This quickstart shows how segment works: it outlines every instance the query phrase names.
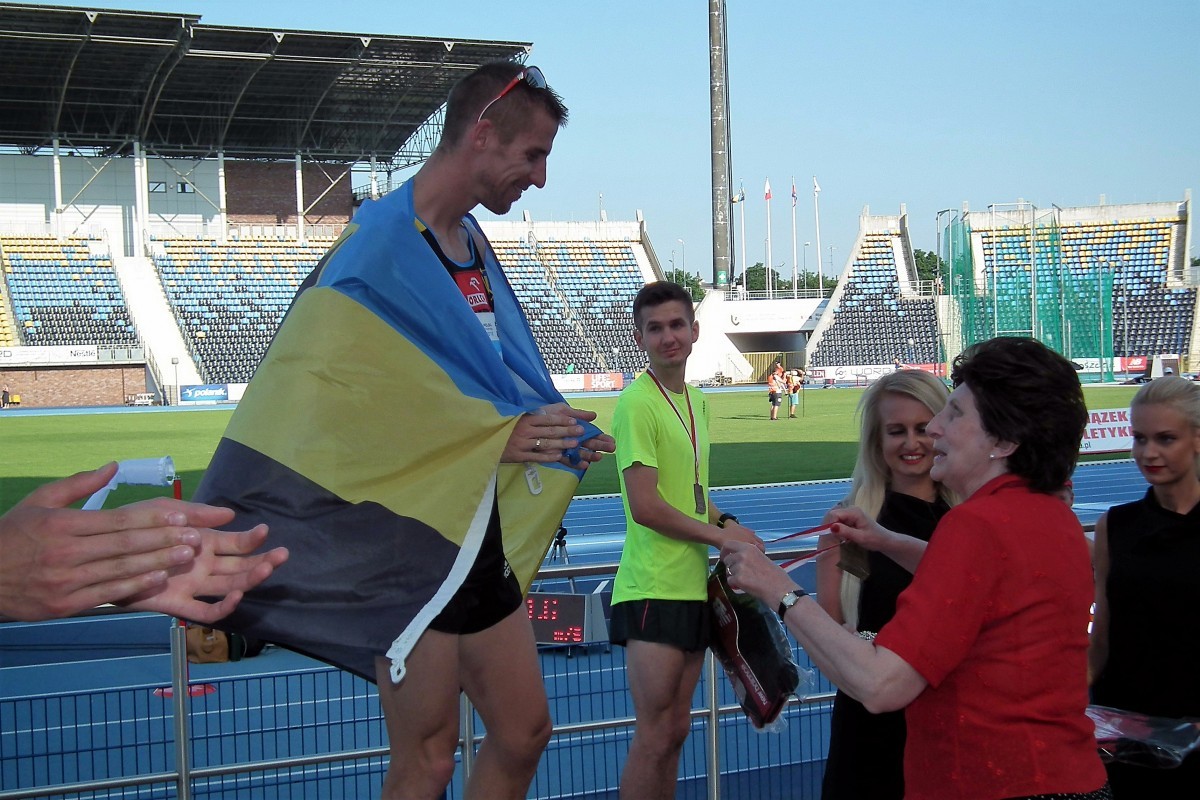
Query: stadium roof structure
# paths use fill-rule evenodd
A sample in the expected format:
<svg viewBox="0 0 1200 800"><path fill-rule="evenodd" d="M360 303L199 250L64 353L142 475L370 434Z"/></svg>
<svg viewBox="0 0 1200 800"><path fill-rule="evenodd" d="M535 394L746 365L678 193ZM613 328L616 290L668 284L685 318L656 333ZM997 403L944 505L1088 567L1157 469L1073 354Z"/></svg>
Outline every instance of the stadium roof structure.
<svg viewBox="0 0 1200 800"><path fill-rule="evenodd" d="M135 140L155 155L200 157L223 152L226 157L268 159L294 158L345 163L374 158L386 162L414 163L429 155L440 131L440 112L452 82L484 62L526 58L530 43L343 33L204 25L197 14L102 10L73 7L0 3L0 62L5 65L0 87L0 144L33 153L59 139L65 145L117 155L132 151Z"/></svg>

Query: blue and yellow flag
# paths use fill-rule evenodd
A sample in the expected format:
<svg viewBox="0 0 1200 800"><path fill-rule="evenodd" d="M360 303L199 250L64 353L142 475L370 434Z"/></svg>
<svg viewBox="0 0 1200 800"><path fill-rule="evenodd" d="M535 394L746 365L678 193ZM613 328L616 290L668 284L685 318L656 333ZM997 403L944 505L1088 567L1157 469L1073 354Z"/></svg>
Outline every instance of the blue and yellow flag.
<svg viewBox="0 0 1200 800"><path fill-rule="evenodd" d="M495 346L447 271L417 229L410 182L378 201L365 204L301 289L232 418L194 499L235 509L237 517L230 527L239 530L264 521L271 527L268 546L288 546L291 557L269 580L248 594L220 627L295 649L374 681L374 657L386 654L392 661L392 680L403 678L404 662L419 637L461 585L483 540L494 498L498 499L505 555L524 591L534 578L583 473L557 464L536 466L542 490L536 495L525 465L498 463L519 416L563 399L553 385L523 313L476 221L464 220L485 257L501 346ZM587 424L586 440L599 431Z"/></svg>

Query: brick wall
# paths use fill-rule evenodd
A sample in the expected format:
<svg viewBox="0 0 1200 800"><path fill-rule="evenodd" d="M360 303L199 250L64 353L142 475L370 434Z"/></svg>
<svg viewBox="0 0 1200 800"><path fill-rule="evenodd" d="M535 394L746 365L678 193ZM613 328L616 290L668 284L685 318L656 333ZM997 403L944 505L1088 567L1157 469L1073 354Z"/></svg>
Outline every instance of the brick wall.
<svg viewBox="0 0 1200 800"><path fill-rule="evenodd" d="M295 165L289 162L254 162L226 161L227 210L230 224L284 225L296 223ZM353 197L350 174L346 173L305 216L306 224L344 225L353 214ZM331 178L341 173L346 168L340 165L307 164L303 164L305 207L309 205L329 187Z"/></svg>
<svg viewBox="0 0 1200 800"><path fill-rule="evenodd" d="M0 386L7 386L11 394L20 395L22 408L37 407L112 406L124 405L126 396L147 391L145 366L139 365L85 367L11 368L0 370Z"/></svg>

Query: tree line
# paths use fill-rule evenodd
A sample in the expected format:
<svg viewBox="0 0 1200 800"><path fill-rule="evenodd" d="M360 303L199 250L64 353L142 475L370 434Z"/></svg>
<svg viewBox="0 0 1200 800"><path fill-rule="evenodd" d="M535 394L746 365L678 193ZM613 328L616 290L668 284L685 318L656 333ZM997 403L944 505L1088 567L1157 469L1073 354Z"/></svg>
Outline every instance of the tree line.
<svg viewBox="0 0 1200 800"><path fill-rule="evenodd" d="M948 285L948 266L931 251L915 250L914 257L918 281L935 281L940 271L944 284ZM733 284L750 292L767 291L767 272L762 261L746 268L745 274L736 276ZM665 272L666 279L687 289L695 302L702 299L704 292L700 275L686 272L676 268ZM804 269L796 278L797 289L816 290L819 284L824 294L828 294L836 287L838 280L836 276L822 275ZM771 284L775 291L781 294L792 293L792 279L773 267L770 271Z"/></svg>

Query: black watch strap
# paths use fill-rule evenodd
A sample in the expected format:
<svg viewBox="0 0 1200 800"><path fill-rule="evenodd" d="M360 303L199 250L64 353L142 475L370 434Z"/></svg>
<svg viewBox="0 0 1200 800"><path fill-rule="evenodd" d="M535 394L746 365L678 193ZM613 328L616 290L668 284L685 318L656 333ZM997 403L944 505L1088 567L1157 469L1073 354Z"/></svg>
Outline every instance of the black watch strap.
<svg viewBox="0 0 1200 800"><path fill-rule="evenodd" d="M727 513L722 513L719 518L717 524L719 528L724 528L727 521L731 520L735 522L740 522L737 516Z"/></svg>
<svg viewBox="0 0 1200 800"><path fill-rule="evenodd" d="M788 610L796 604L800 599L809 594L802 588L798 588L784 594L778 607L777 612L781 620L783 620Z"/></svg>

